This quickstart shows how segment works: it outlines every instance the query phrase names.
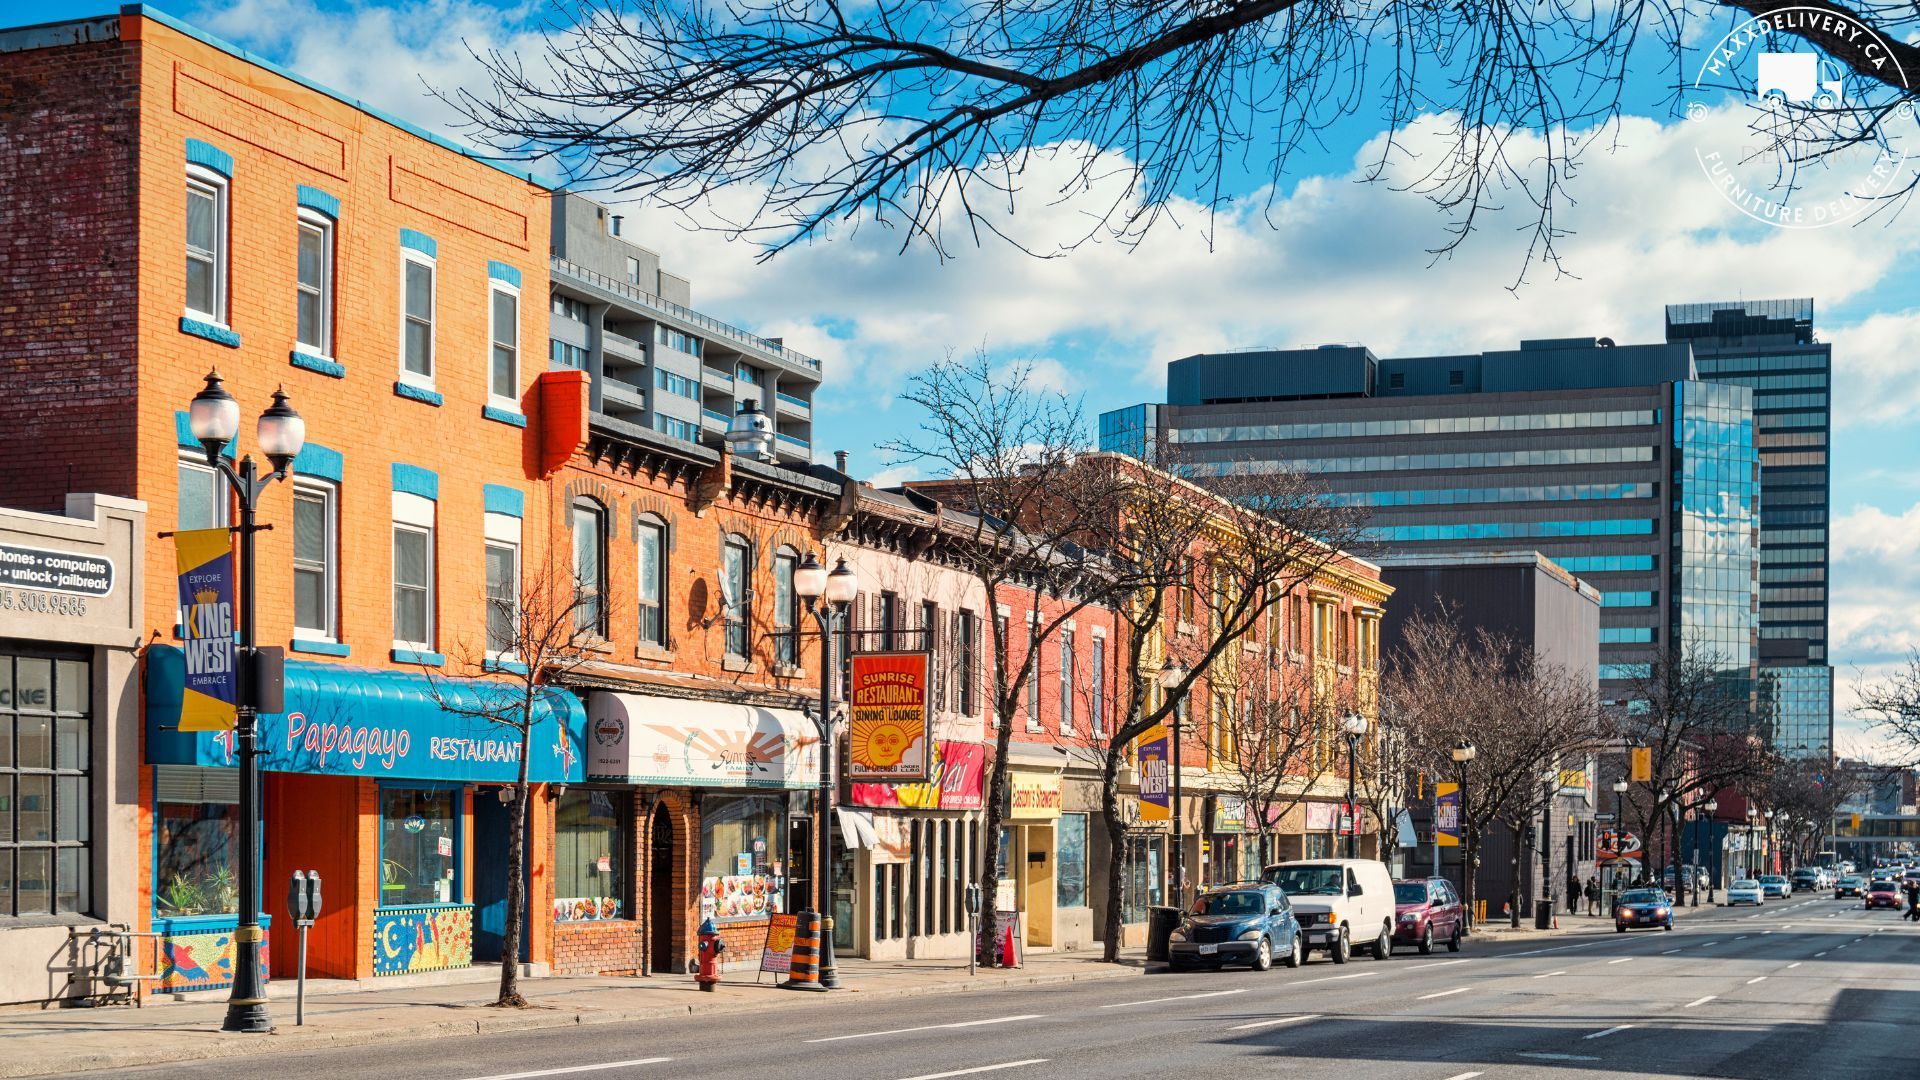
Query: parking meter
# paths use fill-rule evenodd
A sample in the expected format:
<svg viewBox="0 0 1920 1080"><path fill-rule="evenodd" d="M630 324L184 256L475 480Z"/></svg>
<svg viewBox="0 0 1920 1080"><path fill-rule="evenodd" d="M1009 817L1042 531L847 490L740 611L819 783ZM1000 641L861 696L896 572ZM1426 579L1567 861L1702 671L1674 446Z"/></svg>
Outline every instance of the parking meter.
<svg viewBox="0 0 1920 1080"><path fill-rule="evenodd" d="M288 912L298 930L298 954L296 1004L296 1027L304 1024L304 986L307 964L307 945L308 931L320 913L322 904L321 877L317 871L296 871L292 874L288 894Z"/></svg>

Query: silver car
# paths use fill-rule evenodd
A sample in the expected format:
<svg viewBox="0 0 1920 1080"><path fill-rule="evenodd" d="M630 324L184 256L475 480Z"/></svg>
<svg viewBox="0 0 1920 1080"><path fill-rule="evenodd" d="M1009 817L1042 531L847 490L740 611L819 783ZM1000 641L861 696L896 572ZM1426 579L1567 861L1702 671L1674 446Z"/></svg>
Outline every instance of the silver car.
<svg viewBox="0 0 1920 1080"><path fill-rule="evenodd" d="M1729 907L1747 903L1759 906L1765 903L1765 890L1759 881L1752 879L1738 879L1731 883L1726 892L1726 902Z"/></svg>

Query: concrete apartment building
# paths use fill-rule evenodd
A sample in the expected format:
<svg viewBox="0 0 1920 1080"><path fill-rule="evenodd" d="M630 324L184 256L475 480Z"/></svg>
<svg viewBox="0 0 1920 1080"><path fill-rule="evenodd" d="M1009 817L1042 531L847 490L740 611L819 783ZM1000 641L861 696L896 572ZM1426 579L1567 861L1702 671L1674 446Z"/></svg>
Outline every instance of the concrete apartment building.
<svg viewBox="0 0 1920 1080"><path fill-rule="evenodd" d="M1760 518L1759 651L1759 695L1774 717L1776 743L1789 754L1821 758L1831 755L1833 741L1833 677L1828 651L1828 534L1831 484L1829 454L1831 345L1815 340L1812 298L1679 304L1666 307L1666 340L1691 345L1701 380L1749 387L1753 390L1755 437L1761 465L1763 497Z"/></svg>
<svg viewBox="0 0 1920 1080"><path fill-rule="evenodd" d="M812 407L822 379L822 362L786 347L779 339L764 338L692 310L690 281L663 269L659 255L623 237L620 214L577 194L557 193L552 197L550 359L553 367L586 370L591 376L590 404L592 411L687 441L719 446L739 405L749 403L773 420L778 458L785 463L807 464L812 456Z"/></svg>
<svg viewBox="0 0 1920 1080"><path fill-rule="evenodd" d="M1466 355L1384 359L1360 345L1196 355L1169 363L1167 404L1134 406L1101 416L1101 447L1139 455L1167 445L1191 468L1227 471L1291 465L1317 473L1335 497L1371 508L1373 535L1394 555L1536 550L1601 591L1598 674L1604 699L1627 700L1656 651L1692 642L1713 650L1730 670L1752 676L1755 672L1759 505L1751 388L1701 381L1685 342L1616 347L1609 339L1577 338L1521 342L1520 348Z"/></svg>

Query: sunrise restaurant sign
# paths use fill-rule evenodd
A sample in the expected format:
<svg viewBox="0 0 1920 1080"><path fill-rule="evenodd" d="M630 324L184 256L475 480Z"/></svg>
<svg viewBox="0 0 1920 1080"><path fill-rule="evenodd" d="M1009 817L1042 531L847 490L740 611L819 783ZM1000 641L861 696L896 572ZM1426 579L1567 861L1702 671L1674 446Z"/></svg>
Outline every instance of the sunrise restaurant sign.
<svg viewBox="0 0 1920 1080"><path fill-rule="evenodd" d="M877 652L852 655L851 666L848 778L854 782L925 782L929 777L931 734L928 683L930 653L924 652Z"/></svg>

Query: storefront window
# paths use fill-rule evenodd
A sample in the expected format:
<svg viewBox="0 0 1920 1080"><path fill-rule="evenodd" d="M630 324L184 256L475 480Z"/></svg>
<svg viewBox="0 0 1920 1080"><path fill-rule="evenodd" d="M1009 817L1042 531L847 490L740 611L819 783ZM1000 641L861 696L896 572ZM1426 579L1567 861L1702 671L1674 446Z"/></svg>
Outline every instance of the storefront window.
<svg viewBox="0 0 1920 1080"><path fill-rule="evenodd" d="M1127 923L1141 923L1147 921L1148 907L1163 904L1163 889L1161 837L1155 836L1130 836L1126 842L1127 856L1123 918Z"/></svg>
<svg viewBox="0 0 1920 1080"><path fill-rule="evenodd" d="M385 787L381 788L381 906L455 902L458 897L456 876L458 824L456 814L459 792L452 789Z"/></svg>
<svg viewBox="0 0 1920 1080"><path fill-rule="evenodd" d="M630 806L626 792L574 789L559 798L555 824L555 919L561 921L626 918L626 851L628 846Z"/></svg>
<svg viewBox="0 0 1920 1080"><path fill-rule="evenodd" d="M1086 850L1088 819L1087 814L1062 814L1056 824L1056 907L1085 907L1086 902L1087 854Z"/></svg>
<svg viewBox="0 0 1920 1080"><path fill-rule="evenodd" d="M702 839L702 916L721 920L759 918L780 911L785 866L782 845L782 827L785 815L783 798L764 796L720 797L705 797L700 804Z"/></svg>
<svg viewBox="0 0 1920 1080"><path fill-rule="evenodd" d="M238 911L237 853L239 820L237 775L234 771L158 765L154 778L157 802L156 819L154 898L156 914L163 917L232 914Z"/></svg>
<svg viewBox="0 0 1920 1080"><path fill-rule="evenodd" d="M0 916L87 913L91 911L90 870L90 666L86 661L0 654Z"/></svg>

